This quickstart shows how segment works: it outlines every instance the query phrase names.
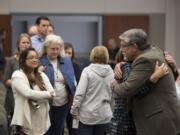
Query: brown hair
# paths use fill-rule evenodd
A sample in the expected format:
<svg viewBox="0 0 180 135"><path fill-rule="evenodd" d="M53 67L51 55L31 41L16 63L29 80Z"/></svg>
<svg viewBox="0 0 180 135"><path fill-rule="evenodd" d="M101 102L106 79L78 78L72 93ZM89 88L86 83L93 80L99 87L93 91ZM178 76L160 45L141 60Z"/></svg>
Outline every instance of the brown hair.
<svg viewBox="0 0 180 135"><path fill-rule="evenodd" d="M37 69L36 67L34 71L35 77L33 77L29 74L28 69L29 69L26 64L26 60L28 55L30 51L32 51L36 52L37 56L38 54L35 50L34 48L29 48L27 49L20 54L19 63L19 68L23 70L27 77L29 81L31 87L32 89L33 84L37 84L39 88L43 91L44 90L46 90L45 85L42 78L40 74L40 72L38 72L38 66Z"/></svg>

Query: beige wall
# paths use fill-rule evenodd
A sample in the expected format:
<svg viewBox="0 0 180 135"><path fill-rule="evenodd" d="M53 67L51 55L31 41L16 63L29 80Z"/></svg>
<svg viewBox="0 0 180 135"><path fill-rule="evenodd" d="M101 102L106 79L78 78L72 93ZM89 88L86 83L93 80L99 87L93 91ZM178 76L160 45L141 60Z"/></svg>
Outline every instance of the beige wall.
<svg viewBox="0 0 180 135"><path fill-rule="evenodd" d="M151 26L149 26L150 42L153 45L155 45L164 50L165 48L165 15L163 14L151 14L149 17L149 22L150 20L149 25Z"/></svg>
<svg viewBox="0 0 180 135"><path fill-rule="evenodd" d="M100 14L106 13L104 14L111 13L118 13L116 14L123 13L129 13L133 14L136 13L140 14L149 13L165 13L166 6L166 0L51 0L53 1L47 0L1 0L0 3L0 13L38 13L82 13L80 14L87 13L102 13Z"/></svg>
<svg viewBox="0 0 180 135"><path fill-rule="evenodd" d="M176 11L175 10L176 14L176 29L175 33L176 31L175 36L176 42L175 49L176 47L175 52L175 56L178 67L180 68L180 0L176 0L176 9L175 7Z"/></svg>
<svg viewBox="0 0 180 135"><path fill-rule="evenodd" d="M180 60L179 62L180 54L179 52L180 48L179 42L180 40L179 34L180 36L180 28L179 24L180 22L180 18L179 11L180 13L179 7L180 9L180 4L179 0L166 0L166 11L165 16L166 14L165 25L165 48L175 59L177 63L177 66L180 67Z"/></svg>
<svg viewBox="0 0 180 135"><path fill-rule="evenodd" d="M9 0L1 0L0 3L0 14L9 14L10 13L9 4Z"/></svg>

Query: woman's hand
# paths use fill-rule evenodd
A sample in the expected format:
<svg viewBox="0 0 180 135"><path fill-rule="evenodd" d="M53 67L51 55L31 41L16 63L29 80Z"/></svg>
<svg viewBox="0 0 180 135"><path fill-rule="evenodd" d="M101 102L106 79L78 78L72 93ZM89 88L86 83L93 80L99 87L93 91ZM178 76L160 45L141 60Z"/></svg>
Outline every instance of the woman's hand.
<svg viewBox="0 0 180 135"><path fill-rule="evenodd" d="M12 81L13 80L9 79L5 81L5 85L8 87L10 87L12 82Z"/></svg>
<svg viewBox="0 0 180 135"><path fill-rule="evenodd" d="M115 80L112 80L110 84L111 86L111 90L113 90L115 86L118 82L114 79Z"/></svg>
<svg viewBox="0 0 180 135"><path fill-rule="evenodd" d="M160 66L158 61L157 60L154 71L150 78L150 81L154 83L155 83L162 77L169 73L168 70L168 66L164 63L163 62Z"/></svg>
<svg viewBox="0 0 180 135"><path fill-rule="evenodd" d="M56 96L55 92L54 91L50 91L52 92L49 92L50 97L52 98Z"/></svg>
<svg viewBox="0 0 180 135"><path fill-rule="evenodd" d="M166 62L169 64L174 71L175 73L177 69L176 62L172 56L167 52L164 52Z"/></svg>
<svg viewBox="0 0 180 135"><path fill-rule="evenodd" d="M79 120L79 118L80 120L79 115L76 115L72 114L73 119L75 119Z"/></svg>
<svg viewBox="0 0 180 135"><path fill-rule="evenodd" d="M44 71L46 67L46 66L41 65L41 66L38 67L38 71L40 72L44 72Z"/></svg>
<svg viewBox="0 0 180 135"><path fill-rule="evenodd" d="M127 62L121 62L117 64L116 65L114 69L114 72L115 78L119 80L120 78L121 80L122 76L121 66Z"/></svg>

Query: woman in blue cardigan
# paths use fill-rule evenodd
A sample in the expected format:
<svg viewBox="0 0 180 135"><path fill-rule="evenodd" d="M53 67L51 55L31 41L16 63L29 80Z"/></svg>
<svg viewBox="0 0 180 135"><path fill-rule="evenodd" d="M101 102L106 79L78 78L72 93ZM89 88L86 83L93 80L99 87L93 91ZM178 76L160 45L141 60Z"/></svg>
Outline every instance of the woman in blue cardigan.
<svg viewBox="0 0 180 135"><path fill-rule="evenodd" d="M50 112L51 126L46 134L47 135L58 135L63 133L64 126L65 120L69 110L72 97L73 97L75 90L75 83L76 85L73 67L70 58L65 57L64 48L64 43L61 37L56 35L48 35L45 40L44 43L42 50L42 56L40 57L40 61L43 66L44 66L44 71L48 77L51 83L54 88L56 95L50 104L51 104Z"/></svg>

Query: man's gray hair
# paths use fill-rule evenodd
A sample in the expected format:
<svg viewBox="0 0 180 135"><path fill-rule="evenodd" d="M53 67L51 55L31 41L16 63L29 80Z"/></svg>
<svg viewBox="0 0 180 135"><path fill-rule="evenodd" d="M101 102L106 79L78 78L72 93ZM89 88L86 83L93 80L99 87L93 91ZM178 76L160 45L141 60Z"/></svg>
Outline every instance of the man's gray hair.
<svg viewBox="0 0 180 135"><path fill-rule="evenodd" d="M128 44L136 44L140 50L143 50L149 47L150 46L147 42L147 35L145 31L141 29L133 28L135 29L131 29L126 31L119 36L120 40L123 41Z"/></svg>

